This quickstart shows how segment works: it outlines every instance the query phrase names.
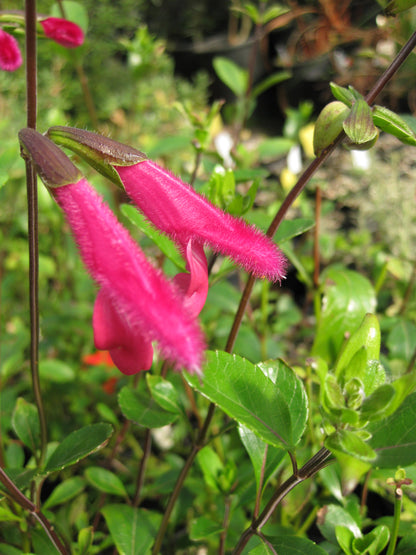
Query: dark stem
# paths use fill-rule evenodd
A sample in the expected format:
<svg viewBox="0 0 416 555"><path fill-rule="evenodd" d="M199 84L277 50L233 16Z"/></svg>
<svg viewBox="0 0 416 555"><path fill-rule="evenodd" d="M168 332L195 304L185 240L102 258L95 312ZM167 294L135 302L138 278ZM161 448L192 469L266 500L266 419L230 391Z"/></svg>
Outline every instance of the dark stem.
<svg viewBox="0 0 416 555"><path fill-rule="evenodd" d="M38 509L36 505L29 500L16 486L12 480L7 475L4 470L0 467L0 481L10 494L14 501L31 514L40 524L58 551L63 555L69 555L69 551L65 547L56 533L52 525L42 512Z"/></svg>
<svg viewBox="0 0 416 555"><path fill-rule="evenodd" d="M47 441L47 428L40 386L39 369L39 307L38 294L39 288L38 284L39 264L38 237L38 206L36 173L31 162L26 159L26 174L28 209L28 238L29 260L29 293L31 342L30 351L30 361L33 389L40 422L41 447L39 457L37 461L39 465L43 463L46 451ZM37 75L36 10L36 0L27 0L25 13L26 21L26 75L27 97L27 126L36 129L37 109Z"/></svg>

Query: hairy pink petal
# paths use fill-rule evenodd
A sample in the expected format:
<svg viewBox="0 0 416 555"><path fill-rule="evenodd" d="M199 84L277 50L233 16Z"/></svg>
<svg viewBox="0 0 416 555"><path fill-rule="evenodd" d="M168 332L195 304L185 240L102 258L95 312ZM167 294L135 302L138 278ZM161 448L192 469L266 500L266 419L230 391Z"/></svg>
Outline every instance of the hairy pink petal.
<svg viewBox="0 0 416 555"><path fill-rule="evenodd" d="M43 28L45 35L57 43L67 48L75 48L84 43L84 34L81 28L76 24L65 19L53 17L49 17L39 22Z"/></svg>
<svg viewBox="0 0 416 555"><path fill-rule="evenodd" d="M133 331L129 325L115 309L109 297L103 288L98 293L94 306L93 320L94 338L96 348L100 350L108 350L113 361L117 368L126 375L134 374L140 371L150 369L153 359L153 349L150 341L143 335L139 333L137 329Z"/></svg>
<svg viewBox="0 0 416 555"><path fill-rule="evenodd" d="M104 290L114 309L138 337L146 337L148 341L157 340L165 358L175 363L177 368L185 367L190 371L198 372L202 361L203 341L200 329L195 321L184 308L182 299L173 284L169 283L149 262L127 231L118 221L112 212L86 180L82 179L77 183L53 189L53 194L66 215L81 253L84 263L94 279Z"/></svg>
<svg viewBox="0 0 416 555"><path fill-rule="evenodd" d="M131 166L115 166L127 193L136 205L155 226L169 235L183 246L191 239L210 246L214 251L222 253L230 257L247 270L259 277L267 277L273 280L279 280L284 277L285 265L285 257L270 239L257 229L248 225L242 220L225 213L196 192L189 186L150 160L146 160Z"/></svg>
<svg viewBox="0 0 416 555"><path fill-rule="evenodd" d="M184 304L190 314L196 318L201 311L206 301L208 290L208 269L207 260L202 245L201 245L190 240L186 247L185 256L189 273L182 273L178 274L173 278L173 282L184 295Z"/></svg>
<svg viewBox="0 0 416 555"><path fill-rule="evenodd" d="M14 71L18 69L22 64L22 57L20 51L17 40L13 36L6 32L2 29L0 29L0 69L7 71Z"/></svg>

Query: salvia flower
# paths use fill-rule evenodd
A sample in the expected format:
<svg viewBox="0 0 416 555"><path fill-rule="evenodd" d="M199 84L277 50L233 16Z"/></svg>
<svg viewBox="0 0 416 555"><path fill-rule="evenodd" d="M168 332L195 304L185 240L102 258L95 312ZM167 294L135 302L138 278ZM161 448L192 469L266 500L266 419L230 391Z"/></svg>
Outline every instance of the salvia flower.
<svg viewBox="0 0 416 555"><path fill-rule="evenodd" d="M272 240L254 227L248 225L241 219L231 216L215 206L191 187L147 158L143 153L102 136L84 130L62 127L49 128L48 134L56 143L64 145L86 158L93 167L123 187L131 199L152 224L175 240L183 250L191 239L193 244L208 245L215 251L226 255L258 277L266 277L272 280L283 279L286 265L285 259Z"/></svg>
<svg viewBox="0 0 416 555"><path fill-rule="evenodd" d="M62 18L51 17L38 21L42 27L46 37L67 48L75 48L83 44L84 40L84 34L81 28L77 24Z"/></svg>
<svg viewBox="0 0 416 555"><path fill-rule="evenodd" d="M70 226L84 263L93 278L100 288L94 308L93 323L96 348L108 350L116 366L126 375L150 368L153 356L151 341L157 341L164 357L175 364L177 368L185 367L192 372L200 372L204 345L201 332L192 313L193 307L200 304L199 291L204 289L207 276L201 274L200 267L204 263L197 258L196 285L190 277L184 290L167 280L162 273L154 268L128 233L94 189L87 182L60 149L45 137L30 129L24 129L18 134L24 151L34 162L42 179L51 190L54 197L64 212ZM190 246L188 264L191 271L194 264L192 246ZM186 308L184 300L188 295L190 308ZM192 298L194 292L196 297L195 306ZM195 256L203 254L197 251Z"/></svg>
<svg viewBox="0 0 416 555"><path fill-rule="evenodd" d="M16 39L11 35L0 28L0 69L7 71L14 71L18 69L22 64L22 56Z"/></svg>

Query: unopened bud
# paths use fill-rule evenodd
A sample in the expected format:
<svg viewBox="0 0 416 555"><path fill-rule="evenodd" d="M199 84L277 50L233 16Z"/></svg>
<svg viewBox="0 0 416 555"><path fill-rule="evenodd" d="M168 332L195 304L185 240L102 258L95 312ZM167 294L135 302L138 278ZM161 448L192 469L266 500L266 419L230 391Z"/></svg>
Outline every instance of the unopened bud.
<svg viewBox="0 0 416 555"><path fill-rule="evenodd" d="M47 136L57 144L61 145L71 150L76 153L88 162L92 167L118 185L123 186L118 174L112 166L132 166L147 159L145 154L131 147L101 135L86 130L68 127L58 126L50 128L47 132Z"/></svg>
<svg viewBox="0 0 416 555"><path fill-rule="evenodd" d="M372 111L369 105L363 99L359 99L354 103L348 116L343 123L343 127L348 139L346 143L349 148L360 150L367 150L374 145L378 138L379 132L373 122Z"/></svg>
<svg viewBox="0 0 416 555"><path fill-rule="evenodd" d="M82 175L76 167L60 148L57 147L53 142L43 135L35 130L30 128L23 128L18 135L22 150L23 156L29 158L35 166L38 174L47 186L53 188L76 183L81 179Z"/></svg>
<svg viewBox="0 0 416 555"><path fill-rule="evenodd" d="M338 136L343 130L343 124L348 115L350 110L343 102L337 101L333 101L322 110L315 124L313 144L315 155L318 156L329 146L333 143Z"/></svg>

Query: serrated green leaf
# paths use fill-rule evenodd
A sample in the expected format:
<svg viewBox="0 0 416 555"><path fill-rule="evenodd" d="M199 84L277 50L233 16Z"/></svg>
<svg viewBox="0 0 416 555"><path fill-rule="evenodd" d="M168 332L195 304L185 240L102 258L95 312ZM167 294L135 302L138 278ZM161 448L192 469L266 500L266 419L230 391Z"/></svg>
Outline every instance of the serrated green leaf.
<svg viewBox="0 0 416 555"><path fill-rule="evenodd" d="M50 508L60 504L65 503L71 499L72 499L82 492L85 486L85 481L81 477L75 476L67 479L63 482L57 485L52 492L43 505L43 508Z"/></svg>
<svg viewBox="0 0 416 555"><path fill-rule="evenodd" d="M155 228L145 219L144 215L137 211L133 205L123 204L121 208L122 213L148 237L152 240L169 260L171 260L180 271L185 271L185 263L174 242Z"/></svg>
<svg viewBox="0 0 416 555"><path fill-rule="evenodd" d="M248 83L248 72L229 59L224 57L214 57L213 64L214 69L221 81L232 90L237 97L243 97L247 89Z"/></svg>
<svg viewBox="0 0 416 555"><path fill-rule="evenodd" d="M16 404L14 411L13 410L12 422L14 430L19 439L34 453L40 446L40 431L39 418L37 409L34 405L27 402L22 398L18 398Z"/></svg>
<svg viewBox="0 0 416 555"><path fill-rule="evenodd" d="M139 509L122 504L106 505L101 511L105 519L112 538L116 546L119 555L143 555L147 553L154 541L161 518L161 515L143 509Z"/></svg>
<svg viewBox="0 0 416 555"><path fill-rule="evenodd" d="M369 443L376 453L377 457L375 464L381 468L395 468L398 466L407 466L416 462L416 393L413 393L407 397L398 410L387 418L376 422L369 425L369 431L373 434Z"/></svg>
<svg viewBox="0 0 416 555"><path fill-rule="evenodd" d="M412 146L416 146L416 136L412 130L404 120L399 115L384 107L376 105L373 109L373 121L375 125L381 129L381 130L394 136L404 143Z"/></svg>
<svg viewBox="0 0 416 555"><path fill-rule="evenodd" d="M76 463L87 456L104 447L107 443L113 431L112 425L103 423L97 423L82 428L71 433L60 443L52 454L47 462L45 469L47 473L60 470Z"/></svg>
<svg viewBox="0 0 416 555"><path fill-rule="evenodd" d="M142 426L150 428L158 428L172 423L177 419L177 414L163 410L152 398L148 392L132 390L129 386L125 386L121 390L119 394L118 400L121 411L126 418L133 421Z"/></svg>
<svg viewBox="0 0 416 555"><path fill-rule="evenodd" d="M85 476L89 483L100 491L112 495L116 495L124 497L127 497L127 493L123 484L119 477L111 471L100 467L93 466L86 469Z"/></svg>
<svg viewBox="0 0 416 555"><path fill-rule="evenodd" d="M203 381L199 381L197 377L186 374L186 378L190 385L219 406L230 416L249 428L266 442L279 447L291 448L299 441L303 428L298 418L299 410L305 415L305 407L298 407L292 412L289 404L295 391L281 390L279 380L274 384L263 372L259 367L240 357L223 352L207 352Z"/></svg>

